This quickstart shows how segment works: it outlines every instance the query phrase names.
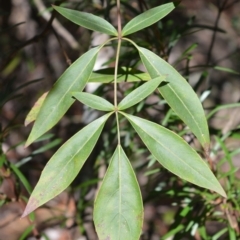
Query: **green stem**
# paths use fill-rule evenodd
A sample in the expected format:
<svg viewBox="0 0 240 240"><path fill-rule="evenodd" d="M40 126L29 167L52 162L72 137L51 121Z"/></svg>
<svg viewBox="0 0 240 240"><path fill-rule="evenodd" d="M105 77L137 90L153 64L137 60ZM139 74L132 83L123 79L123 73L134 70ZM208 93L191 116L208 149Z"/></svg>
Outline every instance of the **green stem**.
<svg viewBox="0 0 240 240"><path fill-rule="evenodd" d="M116 118L117 126L118 146L119 144L120 146L120 129L119 125L118 110L117 105L118 107L117 96L117 84L118 68L120 52L122 39L122 34L121 19L120 4L120 0L117 0L117 8L118 26L118 42L116 56L115 66L114 79L114 102Z"/></svg>

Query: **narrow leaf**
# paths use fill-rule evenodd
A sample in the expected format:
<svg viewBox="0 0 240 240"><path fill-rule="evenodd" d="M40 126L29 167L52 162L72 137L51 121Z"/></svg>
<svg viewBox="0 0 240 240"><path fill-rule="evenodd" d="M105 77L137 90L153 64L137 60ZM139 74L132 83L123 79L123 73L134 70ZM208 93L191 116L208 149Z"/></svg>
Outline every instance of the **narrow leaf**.
<svg viewBox="0 0 240 240"><path fill-rule="evenodd" d="M129 22L125 25L122 31L122 36L125 36L138 31L147 27L155 23L164 17L168 14L175 8L173 3L168 3L163 5L150 9L134 18Z"/></svg>
<svg viewBox="0 0 240 240"><path fill-rule="evenodd" d="M94 66L97 54L101 47L97 47L90 50L83 55L70 66L62 75L54 85L48 94L41 108L29 137L26 143L26 146L30 145L34 141L43 134L54 126L61 118L70 107L74 101L70 93L73 91L82 91L84 88L88 80Z"/></svg>
<svg viewBox="0 0 240 240"><path fill-rule="evenodd" d="M160 76L145 83L133 91L129 94L119 103L118 108L119 110L123 110L128 108L136 104L141 101L148 96L158 87L160 83L166 79L166 77L164 76Z"/></svg>
<svg viewBox="0 0 240 240"><path fill-rule="evenodd" d="M200 157L195 150L188 145L182 138L173 132L159 125L143 119L138 117L122 113L130 122L140 137L154 157L167 169L178 176L188 181L197 185L214 191L220 194L226 198L226 195L220 184L211 171L208 166Z"/></svg>
<svg viewBox="0 0 240 240"><path fill-rule="evenodd" d="M119 69L117 77L117 81L120 82L131 82L146 81L151 79L151 78L148 73L143 72L135 69L123 67ZM114 72L115 68L105 68L107 69L102 69L95 72L91 74L91 76L89 80L89 82L106 83L110 83L114 81Z"/></svg>
<svg viewBox="0 0 240 240"><path fill-rule="evenodd" d="M52 7L62 15L68 19L76 24L91 30L96 31L110 35L117 36L118 34L117 30L108 22L102 18L99 17L92 14L75 10L65 8L56 6L54 6Z"/></svg>
<svg viewBox="0 0 240 240"><path fill-rule="evenodd" d="M31 122L35 121L42 105L48 93L49 92L45 92L35 103L34 105L28 114L25 120L24 125L26 126L30 124Z"/></svg>
<svg viewBox="0 0 240 240"><path fill-rule="evenodd" d="M77 175L94 147L99 137L105 123L108 118L111 114L107 114L89 124L76 134L60 147L58 151L54 154L47 164L42 172L40 179L37 184L29 200L25 210L22 217L26 216L37 208L53 198L59 194L68 187Z"/></svg>
<svg viewBox="0 0 240 240"><path fill-rule="evenodd" d="M119 144L114 153L100 189L95 201L94 210L94 221L97 233L100 240L107 239L139 240L143 219L143 205L140 190L134 172L128 159L120 145Z"/></svg>
<svg viewBox="0 0 240 240"><path fill-rule="evenodd" d="M198 97L186 80L169 64L165 61L152 52L142 47L138 47L140 54L141 59L150 75L153 78L163 75L167 75L166 80L167 83L162 85L159 89L162 96L163 96L170 106L177 114L188 126L190 129L196 136L204 148L208 150L210 141L208 127L205 115L200 101Z"/></svg>
<svg viewBox="0 0 240 240"><path fill-rule="evenodd" d="M230 73L238 75L240 75L240 72L238 72L232 69L224 67L219 66L215 66L214 69L221 71Z"/></svg>
<svg viewBox="0 0 240 240"><path fill-rule="evenodd" d="M78 100L84 104L94 109L96 109L102 111L113 111L115 106L108 101L103 98L100 97L89 93L83 92L73 92L72 95Z"/></svg>
<svg viewBox="0 0 240 240"><path fill-rule="evenodd" d="M32 188L30 184L23 173L21 172L17 166L14 165L16 164L10 163L10 166L12 170L19 179L23 185L26 189L29 194L31 194L32 190Z"/></svg>

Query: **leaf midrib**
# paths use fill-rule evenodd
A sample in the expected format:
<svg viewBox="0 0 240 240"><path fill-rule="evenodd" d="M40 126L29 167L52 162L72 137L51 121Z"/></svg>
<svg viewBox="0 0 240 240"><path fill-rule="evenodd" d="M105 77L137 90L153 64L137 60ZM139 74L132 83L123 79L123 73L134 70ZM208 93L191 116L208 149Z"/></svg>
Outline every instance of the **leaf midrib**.
<svg viewBox="0 0 240 240"><path fill-rule="evenodd" d="M90 134L90 135L85 143L86 144L83 144L73 156L67 161L65 166L59 171L55 177L61 175L62 172L67 169L68 163L69 165L71 161L72 163L72 160L86 145L93 136L94 135L95 135L98 130L101 129L101 125L105 124L104 123L103 121L96 129L94 133ZM63 146L72 140L70 139L61 147L65 147ZM56 151L56 155L55 153L52 158L53 158L58 155ZM46 189L49 186L51 186L51 183L47 184Z"/></svg>
<svg viewBox="0 0 240 240"><path fill-rule="evenodd" d="M97 54L97 51L94 55L93 59L92 57L91 59L85 66L82 70L77 76L73 82L69 87L65 93L64 95L63 93L63 95L58 102L54 107L53 110L54 108L53 112L52 110L50 114L48 114L48 115L39 127L40 130L44 124L45 124L55 111L56 108L60 105L65 97L69 92L72 87L76 82L79 77L85 70L88 66L90 62L94 59L96 54ZM75 64L77 64L76 61ZM72 67L74 66L73 64Z"/></svg>
<svg viewBox="0 0 240 240"><path fill-rule="evenodd" d="M84 22L89 23L95 26L100 27L100 28L105 30L105 31L113 33L112 29L113 30L114 30L115 35L116 33L116 32L112 25L110 24L106 27L104 26L100 24L96 24L98 19L95 18L95 15L89 13L79 12L82 14L86 16L88 18L84 19L84 17L77 15L75 15L71 12L70 14L74 17L79 19ZM94 16L93 17L94 23L91 21L90 21L88 17L90 15ZM111 27L112 28L111 31L107 27ZM107 20L106 22L103 23L108 24ZM92 29L90 30L94 30L96 29ZM101 20L105 21L104 19ZM84 26L87 28L89 27ZM79 25L78 22L77 24ZM77 10L76 12L78 12Z"/></svg>
<svg viewBox="0 0 240 240"><path fill-rule="evenodd" d="M137 124L135 123L133 122L135 121L130 120L130 122L131 122L137 126L146 134L151 138L161 145L164 148L169 151L169 153L176 157L178 159L185 165L190 167L190 170L191 168L194 172L198 173L198 176L199 174L202 178L207 180L208 183L209 181L211 186L212 185L211 181L210 181L201 174L201 172L199 172L186 163L173 152L166 147L164 146L166 145L164 145L156 139L152 137L152 136L147 133L149 132L147 132ZM157 125L155 126L159 128L159 126ZM157 160L159 158L155 156ZM132 117L131 115L130 119ZM172 170L170 169L169 169L170 171ZM142 120L145 121L147 120ZM176 136L178 136L177 134Z"/></svg>
<svg viewBox="0 0 240 240"><path fill-rule="evenodd" d="M168 87L174 92L176 96L182 104L189 114L195 123L199 131L205 142L206 143L207 141L205 137L205 134L202 132L200 126L199 128L199 123L197 122L191 112L187 107L184 102L183 102L179 96L170 85L170 83ZM152 65L152 64L148 57L145 56L141 50L140 48L140 50L143 56L147 58L148 60L148 61L157 73L161 76L163 75L156 69L154 65ZM176 110L173 111L177 112ZM172 108L174 109L173 106Z"/></svg>
<svg viewBox="0 0 240 240"><path fill-rule="evenodd" d="M134 25L133 24L131 28L128 28L127 32L126 30L125 32L123 28L123 33L124 35L129 34L130 31L131 33L131 29L132 29L136 26L141 24L141 23L146 21L151 18L154 18L155 16L156 15L161 14L159 13L164 11L167 9L162 9L160 12L156 12L156 13L152 15L148 18L143 19L142 21L138 22ZM160 17L159 21L161 19ZM149 26L151 25L150 23ZM149 9L148 11L150 11Z"/></svg>

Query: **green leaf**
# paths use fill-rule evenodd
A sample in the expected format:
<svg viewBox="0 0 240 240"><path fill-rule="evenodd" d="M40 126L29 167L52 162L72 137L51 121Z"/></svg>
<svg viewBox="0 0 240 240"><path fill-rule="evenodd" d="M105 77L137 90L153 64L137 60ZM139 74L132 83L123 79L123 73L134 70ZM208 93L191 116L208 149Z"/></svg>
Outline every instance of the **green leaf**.
<svg viewBox="0 0 240 240"><path fill-rule="evenodd" d="M150 9L134 18L129 22L125 25L122 31L122 36L125 36L131 34L147 27L155 23L164 17L168 14L175 8L173 3L168 3L163 5Z"/></svg>
<svg viewBox="0 0 240 240"><path fill-rule="evenodd" d="M119 103L118 108L119 110L123 110L128 108L136 104L141 101L148 96L158 87L160 83L166 79L166 77L165 76L161 76L144 83L144 84L137 88L129 94Z"/></svg>
<svg viewBox="0 0 240 240"><path fill-rule="evenodd" d="M26 143L26 146L30 145L34 141L55 125L61 118L66 112L75 100L72 98L70 93L73 91L82 91L84 88L88 80L94 66L97 54L101 47L97 47L90 50L84 54L69 67L62 75L54 85L50 91L45 99L41 108L29 137Z"/></svg>
<svg viewBox="0 0 240 240"><path fill-rule="evenodd" d="M154 157L167 169L178 176L192 183L197 185L214 191L220 194L226 198L226 195L220 184L211 171L208 166L200 157L195 150L188 145L182 138L173 132L159 125L135 116L130 115L122 113L130 122L140 137Z"/></svg>
<svg viewBox="0 0 240 240"><path fill-rule="evenodd" d="M19 168L14 165L16 164L10 163L10 167L12 170L22 183L24 187L25 187L29 194L31 194L32 190L32 188L30 184L24 175L19 169Z"/></svg>
<svg viewBox="0 0 240 240"><path fill-rule="evenodd" d="M119 144L114 153L100 189L94 204L94 222L99 239L113 239L136 240L140 237L143 220L143 205L140 190L134 172L128 159L120 145Z"/></svg>
<svg viewBox="0 0 240 240"><path fill-rule="evenodd" d="M219 66L215 66L214 69L217 70L230 73L237 75L240 75L240 72L238 72L232 69L224 67Z"/></svg>
<svg viewBox="0 0 240 240"><path fill-rule="evenodd" d="M56 196L60 193L67 188L77 175L88 157L92 151L99 137L105 123L111 114L112 113L105 115L89 124L77 133L61 146L58 150L52 157L47 164L42 172L40 179L37 184L29 200L25 210L22 216L23 217L27 215L34 210Z"/></svg>
<svg viewBox="0 0 240 240"><path fill-rule="evenodd" d="M73 92L72 95L78 100L84 104L94 109L96 109L102 111L113 111L115 106L108 101L100 97L89 93L83 92Z"/></svg>
<svg viewBox="0 0 240 240"><path fill-rule="evenodd" d="M99 17L92 14L75 10L65 8L56 6L54 6L52 7L62 15L68 19L76 24L91 30L96 31L110 35L117 36L118 34L117 30L108 22L102 18Z"/></svg>
<svg viewBox="0 0 240 240"><path fill-rule="evenodd" d="M20 237L19 235L19 240L26 240L27 239L29 234L32 232L35 227L34 223L33 225L29 225L23 232L21 235Z"/></svg>
<svg viewBox="0 0 240 240"><path fill-rule="evenodd" d="M186 80L169 64L158 56L152 52L146 49L141 47L137 47L139 51L141 59L150 75L153 78L163 75L167 75L166 80L167 83L162 85L159 89L162 96L163 96L170 106L183 121L187 124L190 129L196 136L207 152L208 150L210 141L208 127L205 115L200 101L198 97Z"/></svg>
<svg viewBox="0 0 240 240"><path fill-rule="evenodd" d="M25 120L24 125L26 126L30 124L31 122L35 121L42 105L48 93L49 92L45 92L35 103L34 105L28 114Z"/></svg>
<svg viewBox="0 0 240 240"><path fill-rule="evenodd" d="M151 79L151 78L148 73L143 72L135 69L124 67L123 67L119 69L117 79L118 82L122 82L126 81L127 82L131 82L146 81ZM114 81L114 72L115 68L105 68L107 69L102 69L95 72L91 74L91 76L89 80L89 82L104 83L110 83Z"/></svg>

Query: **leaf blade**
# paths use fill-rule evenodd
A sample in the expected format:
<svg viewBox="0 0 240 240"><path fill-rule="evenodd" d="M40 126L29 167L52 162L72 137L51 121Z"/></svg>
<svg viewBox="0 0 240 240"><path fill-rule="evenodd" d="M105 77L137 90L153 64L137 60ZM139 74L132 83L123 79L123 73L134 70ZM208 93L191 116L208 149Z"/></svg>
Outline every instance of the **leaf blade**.
<svg viewBox="0 0 240 240"><path fill-rule="evenodd" d="M71 97L70 92L74 91L82 91L84 88L89 78L95 63L97 54L101 47L97 47L90 50L84 54L78 59L62 74L48 94L41 107L36 120L34 124L31 132L28 138L25 146L29 145L39 137L54 126L61 118L73 103L75 100Z"/></svg>
<svg viewBox="0 0 240 240"><path fill-rule="evenodd" d="M49 92L45 92L35 103L34 105L28 114L25 120L24 125L25 126L29 125L31 122L35 121L44 101L48 93Z"/></svg>
<svg viewBox="0 0 240 240"><path fill-rule="evenodd" d="M113 111L115 106L108 101L100 97L89 93L83 92L73 92L72 95L74 97L81 102L86 105L94 109L96 109L102 111Z"/></svg>
<svg viewBox="0 0 240 240"><path fill-rule="evenodd" d="M125 67L121 67L118 72L117 81L118 82L128 82L147 81L151 79L151 78L148 73L139 71L139 70L134 69ZM101 69L92 73L89 79L89 82L106 83L110 83L114 81L114 72L115 68L108 68L104 69Z"/></svg>
<svg viewBox="0 0 240 240"><path fill-rule="evenodd" d="M146 49L141 47L137 47L139 51L142 60L151 77L154 78L163 75L167 75L166 80L168 83L160 87L159 91L171 107L177 114L188 126L198 139L207 152L210 141L208 127L205 115L200 101L196 94L192 88L182 76L169 64L152 52Z"/></svg>
<svg viewBox="0 0 240 240"><path fill-rule="evenodd" d="M125 25L122 31L122 36L125 36L131 34L147 27L153 24L158 21L164 17L169 13L175 8L173 3L169 3L150 9L134 18L129 22Z"/></svg>
<svg viewBox="0 0 240 240"><path fill-rule="evenodd" d="M77 133L61 146L58 150L52 157L47 164L42 172L39 180L31 195L22 217L24 217L33 211L37 208L56 196L60 193L67 188L77 175L83 165L90 154L98 139L105 123L111 114L111 113L103 116L92 122Z"/></svg>
<svg viewBox="0 0 240 240"><path fill-rule="evenodd" d="M173 132L155 123L124 113L122 113L130 122L138 134L149 150L158 161L167 169L178 176L192 183L197 185L217 192L226 198L226 194L208 166L200 157L195 150L190 147L183 139Z"/></svg>
<svg viewBox="0 0 240 240"><path fill-rule="evenodd" d="M165 80L166 77L165 76L162 76L155 78L145 83L139 87L134 90L123 99L122 100L119 104L118 107L119 110L123 110L128 108L136 104L141 101L148 96L158 87L161 82Z"/></svg>
<svg viewBox="0 0 240 240"><path fill-rule="evenodd" d="M89 13L83 12L78 11L57 6L53 6L53 8L66 18L75 23L76 24L91 30L96 31L110 35L117 36L118 34L117 30L108 22L104 19Z"/></svg>
<svg viewBox="0 0 240 240"><path fill-rule="evenodd" d="M99 239L127 239L125 240L139 239L141 232L141 228L143 220L143 207L140 190L134 172L128 159L120 145L119 144L112 158L110 164L94 204L94 222Z"/></svg>

